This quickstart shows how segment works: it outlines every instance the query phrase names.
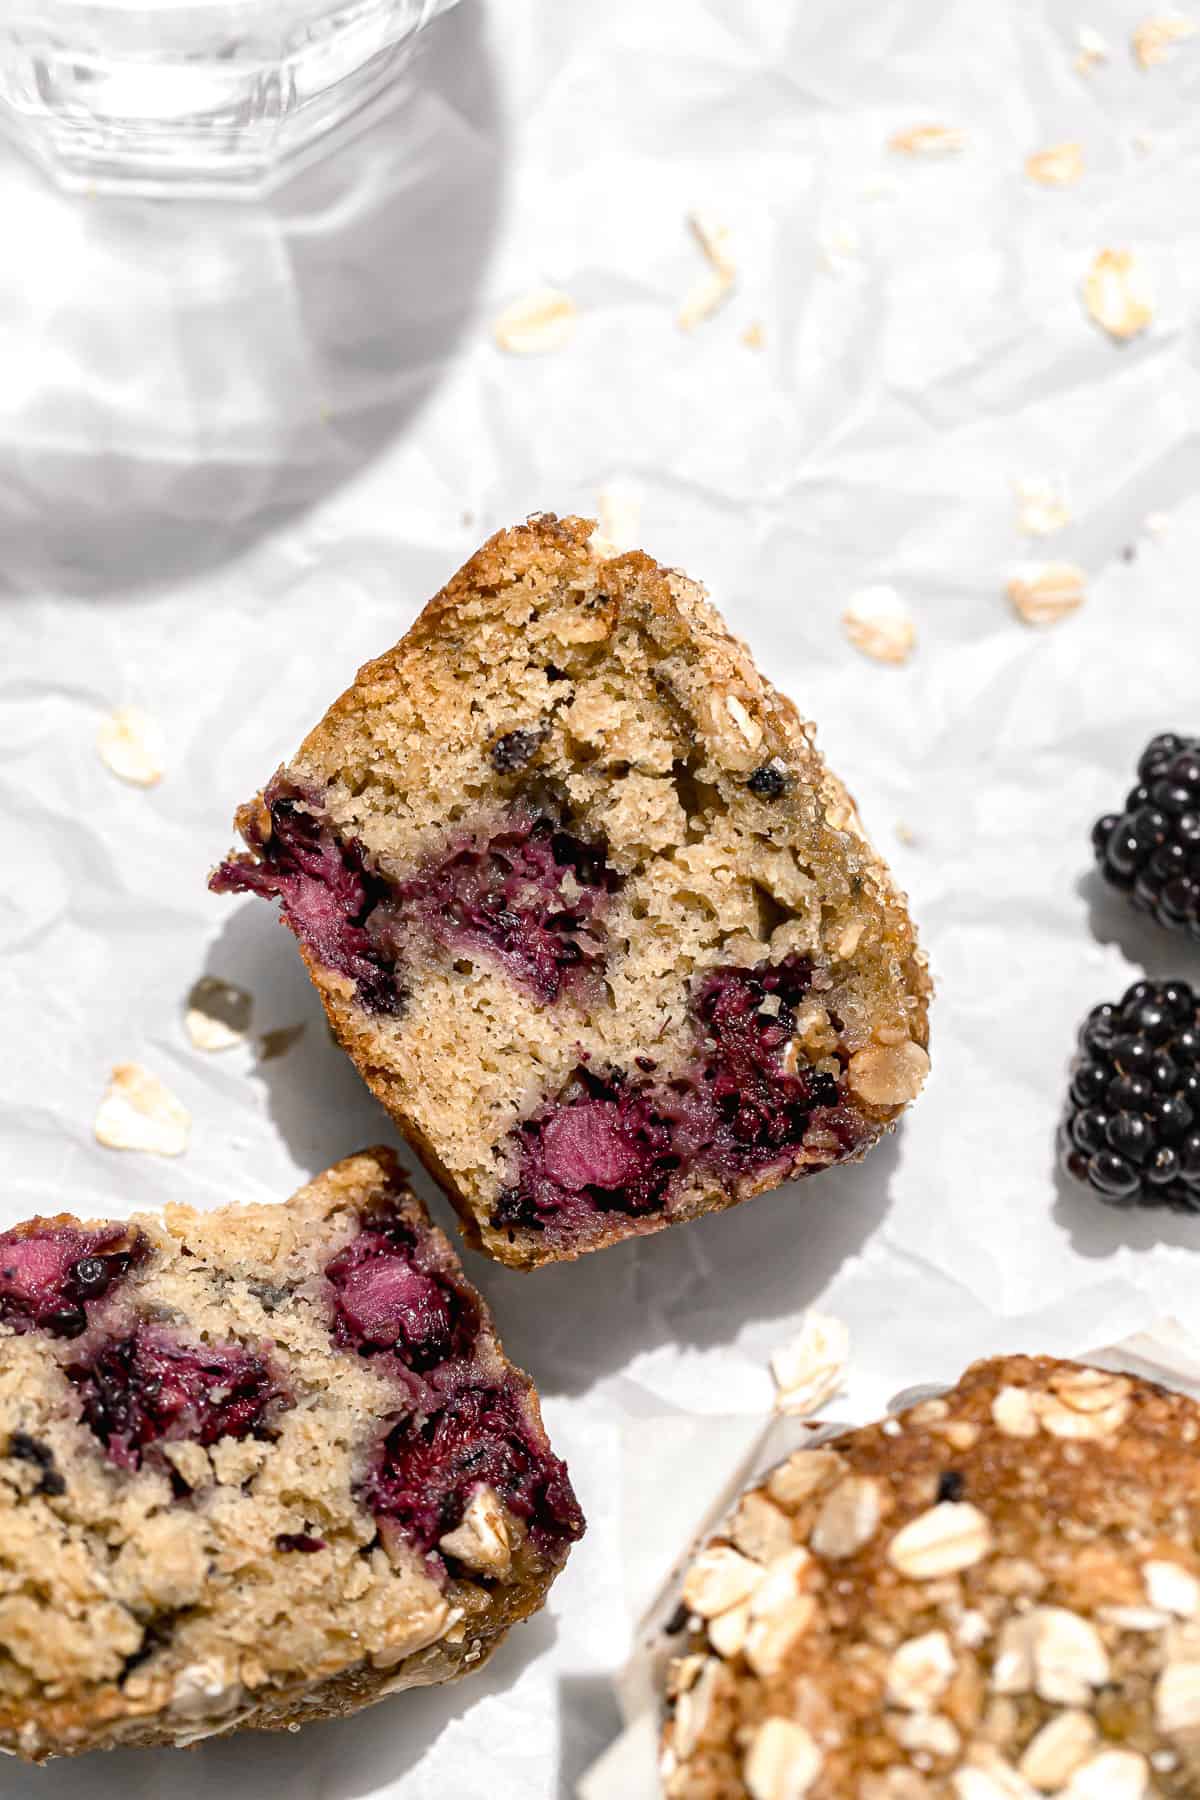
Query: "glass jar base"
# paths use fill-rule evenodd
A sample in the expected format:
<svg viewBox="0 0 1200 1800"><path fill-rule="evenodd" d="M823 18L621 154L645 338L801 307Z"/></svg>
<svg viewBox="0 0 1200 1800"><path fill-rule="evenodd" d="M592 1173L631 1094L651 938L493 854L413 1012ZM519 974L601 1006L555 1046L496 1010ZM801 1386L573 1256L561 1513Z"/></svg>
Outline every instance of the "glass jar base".
<svg viewBox="0 0 1200 1800"><path fill-rule="evenodd" d="M353 27L312 39L274 61L218 52L169 55L73 54L61 44L14 44L0 28L0 133L35 161L66 191L177 197L266 196L312 158L370 124L401 101L410 86L416 29L453 0L404 9L385 1L357 9Z"/></svg>

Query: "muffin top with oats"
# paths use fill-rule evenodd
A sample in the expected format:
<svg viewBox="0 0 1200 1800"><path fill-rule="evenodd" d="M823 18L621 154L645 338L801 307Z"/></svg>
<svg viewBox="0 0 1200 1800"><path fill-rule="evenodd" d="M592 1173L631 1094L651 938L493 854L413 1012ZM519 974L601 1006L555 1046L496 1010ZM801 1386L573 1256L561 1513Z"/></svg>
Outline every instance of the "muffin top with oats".
<svg viewBox="0 0 1200 1800"><path fill-rule="evenodd" d="M801 1449L742 1497L726 1529L702 1549L685 1576L678 1655L670 1666L661 1758L662 1789L670 1800L923 1800L1191 1800L1200 1789L1200 1410L1191 1399L1132 1377L1046 1358L1016 1356L974 1364L952 1391L814 1450Z"/></svg>

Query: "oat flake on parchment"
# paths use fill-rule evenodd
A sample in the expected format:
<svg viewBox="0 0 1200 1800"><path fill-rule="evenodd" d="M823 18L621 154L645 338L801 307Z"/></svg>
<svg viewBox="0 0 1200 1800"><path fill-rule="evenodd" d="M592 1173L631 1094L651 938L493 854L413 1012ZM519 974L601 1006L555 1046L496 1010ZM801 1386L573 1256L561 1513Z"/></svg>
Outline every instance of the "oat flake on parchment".
<svg viewBox="0 0 1200 1800"><path fill-rule="evenodd" d="M615 483L600 490L597 502L598 523L597 532L600 538L617 553L637 548L640 535L641 512L642 504L640 496L631 488Z"/></svg>
<svg viewBox="0 0 1200 1800"><path fill-rule="evenodd" d="M1039 537L1052 535L1063 529L1071 522L1072 514L1061 488L1052 480L1042 477L1024 477L1017 482L1017 528L1026 535Z"/></svg>
<svg viewBox="0 0 1200 1800"><path fill-rule="evenodd" d="M1027 157L1025 165L1026 173L1030 179L1044 186L1059 187L1073 185L1081 179L1084 172L1084 160L1082 146L1076 141L1066 141L1048 147Z"/></svg>
<svg viewBox="0 0 1200 1800"><path fill-rule="evenodd" d="M1195 36L1198 29L1196 22L1182 14L1172 13L1148 18L1136 27L1131 40L1134 57L1142 69L1149 69L1168 61L1174 46Z"/></svg>
<svg viewBox="0 0 1200 1800"><path fill-rule="evenodd" d="M138 1063L122 1063L114 1067L94 1120L94 1133L100 1144L113 1149L145 1152L166 1156L179 1156L189 1145L192 1117L156 1075Z"/></svg>
<svg viewBox="0 0 1200 1800"><path fill-rule="evenodd" d="M1153 320L1151 295L1144 272L1131 251L1106 249L1098 253L1084 280L1084 301L1091 318L1115 340L1128 341L1146 329Z"/></svg>
<svg viewBox="0 0 1200 1800"><path fill-rule="evenodd" d="M882 585L872 585L859 590L851 596L843 615L843 625L847 636L856 649L875 660L895 665L903 664L911 654L916 642L916 629L910 607L893 587Z"/></svg>
<svg viewBox="0 0 1200 1800"><path fill-rule="evenodd" d="M1048 562L1014 577L1007 583L1007 594L1018 615L1029 625L1045 625L1055 623L1079 609L1086 600L1086 574L1078 565L1062 562Z"/></svg>
<svg viewBox="0 0 1200 1800"><path fill-rule="evenodd" d="M193 1047L208 1053L217 1053L231 1048L244 1041L250 1025L253 1003L251 994L234 984L210 975L199 977L189 992L185 1015L185 1027Z"/></svg>
<svg viewBox="0 0 1200 1800"><path fill-rule="evenodd" d="M1075 67L1078 73L1088 75L1097 67L1109 61L1111 56L1111 49L1106 40L1092 27L1083 25L1078 28Z"/></svg>
<svg viewBox="0 0 1200 1800"><path fill-rule="evenodd" d="M839 1319L811 1311L805 1315L800 1335L774 1352L770 1360L778 1390L775 1405L778 1412L804 1417L810 1416L842 1389L850 1350L848 1328Z"/></svg>
<svg viewBox="0 0 1200 1800"><path fill-rule="evenodd" d="M820 240L823 260L827 268L837 271L859 256L861 249L861 238L856 226L849 219L836 222L822 232Z"/></svg>
<svg viewBox="0 0 1200 1800"><path fill-rule="evenodd" d="M163 778L161 729L154 720L140 708L130 706L117 709L99 724L95 743L100 757L112 773L129 784L145 787L155 786Z"/></svg>
<svg viewBox="0 0 1200 1800"><path fill-rule="evenodd" d="M728 228L708 214L692 212L688 221L693 234L710 265L708 271L695 282L685 298L679 312L677 321L680 328L688 332L708 318L722 305L734 288L737 276L737 269L732 250L732 237Z"/></svg>
<svg viewBox="0 0 1200 1800"><path fill-rule="evenodd" d="M755 351L763 350L766 340L764 326L758 321L753 321L741 332L740 341L745 347Z"/></svg>
<svg viewBox="0 0 1200 1800"><path fill-rule="evenodd" d="M503 351L518 355L541 354L564 349L573 336L579 311L570 296L560 290L548 286L534 289L519 297L502 310L494 322L493 333L496 344Z"/></svg>
<svg viewBox="0 0 1200 1800"><path fill-rule="evenodd" d="M960 152L966 146L966 133L962 128L933 123L923 123L895 133L888 140L888 148L895 153L913 156L937 156Z"/></svg>

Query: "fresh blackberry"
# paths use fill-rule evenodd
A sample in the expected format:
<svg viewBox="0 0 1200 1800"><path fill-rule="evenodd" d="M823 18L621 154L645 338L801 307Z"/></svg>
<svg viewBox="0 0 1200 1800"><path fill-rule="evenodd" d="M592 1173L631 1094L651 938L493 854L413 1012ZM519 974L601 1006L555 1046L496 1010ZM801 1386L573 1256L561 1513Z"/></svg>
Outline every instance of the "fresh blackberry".
<svg viewBox="0 0 1200 1800"><path fill-rule="evenodd" d="M1119 1003L1095 1006L1080 1029L1068 1101L1060 1131L1062 1165L1073 1177L1088 1184L1105 1203L1118 1207L1163 1206L1179 1212L1200 1214L1200 1002L1190 986L1180 981L1157 983L1143 980L1132 985Z"/></svg>
<svg viewBox="0 0 1200 1800"><path fill-rule="evenodd" d="M1128 894L1132 906L1150 913L1164 928L1185 932L1200 942L1200 738L1164 732L1151 740L1138 763L1137 782L1127 796L1123 813L1108 814L1097 820L1092 833L1094 853L1103 879Z"/></svg>

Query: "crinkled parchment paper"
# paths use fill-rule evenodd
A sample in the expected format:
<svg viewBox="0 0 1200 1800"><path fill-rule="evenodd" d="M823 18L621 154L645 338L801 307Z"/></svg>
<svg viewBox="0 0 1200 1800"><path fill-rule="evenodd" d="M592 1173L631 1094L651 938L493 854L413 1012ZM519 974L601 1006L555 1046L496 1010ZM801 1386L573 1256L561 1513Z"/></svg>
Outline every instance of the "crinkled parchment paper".
<svg viewBox="0 0 1200 1800"><path fill-rule="evenodd" d="M1200 41L1142 69L1130 43L1153 0L982 7L945 0L612 0L604 7L468 0L435 27L396 113L260 209L59 200L6 151L0 173L7 251L0 274L0 1028L4 1219L62 1207L108 1215L159 1202L269 1198L390 1128L329 1041L293 948L264 905L208 897L204 875L230 841L230 816L365 658L395 640L422 602L488 531L536 508L596 510L699 578L805 711L911 896L939 981L932 1083L904 1130L865 1164L648 1242L526 1278L467 1261L498 1309L508 1348L536 1374L592 1523L546 1611L462 1689L402 1696L363 1718L283 1737L0 1774L4 1800L251 1800L544 1800L567 1795L619 1725L609 1678L629 1654L633 1619L705 1504L680 1473L697 1412L759 1424L772 1394L765 1360L813 1301L850 1324L855 1355L842 1417L867 1418L900 1384L949 1377L977 1353L1112 1342L1166 1312L1194 1322L1197 1223L1119 1217L1059 1190L1051 1142L1076 1020L1143 969L1197 974L1195 954L1139 927L1089 879L1089 822L1124 792L1138 747L1157 727L1196 728L1200 646L1196 295L1200 287ZM175 1159L102 1147L92 1123L112 1067L142 1064L192 1115L190 1142ZM1085 312L1084 279L1102 251L1127 252L1153 295L1150 324L1121 343ZM183 1021L188 990L206 972L252 991L250 1037L219 1054L196 1049ZM119 780L95 750L101 721L131 706L159 723L158 782ZM902 661L874 661L844 635L852 596L892 588L916 634ZM553 295L551 344L498 347L495 320L537 293ZM1037 595L1086 594L1051 624L1026 624L1005 592L1018 577ZM1079 143L1081 179L1049 187L1024 172L1030 154ZM1103 315L1124 321L1121 262L1103 264ZM1081 25L1110 50L1076 69Z"/></svg>

